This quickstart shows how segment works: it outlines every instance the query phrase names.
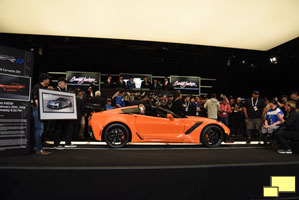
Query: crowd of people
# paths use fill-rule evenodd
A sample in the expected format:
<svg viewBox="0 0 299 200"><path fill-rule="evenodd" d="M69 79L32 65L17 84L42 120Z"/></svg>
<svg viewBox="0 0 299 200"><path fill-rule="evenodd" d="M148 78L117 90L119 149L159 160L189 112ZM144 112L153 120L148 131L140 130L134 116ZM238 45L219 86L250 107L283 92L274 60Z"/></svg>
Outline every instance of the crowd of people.
<svg viewBox="0 0 299 200"><path fill-rule="evenodd" d="M119 76L119 78L116 82L112 80L112 76L110 75L109 74L106 81L104 81L103 88L114 89L116 88L121 89L125 89L132 90L136 88L136 84L133 76L130 77L128 81L125 81L123 76ZM172 85L169 81L167 77L165 77L163 83L161 83L161 81L157 79L154 79L152 83L151 82L148 78L147 76L144 76L140 87L141 89L160 90L169 90L173 89Z"/></svg>
<svg viewBox="0 0 299 200"><path fill-rule="evenodd" d="M215 93L208 96L195 96L187 95L184 98L180 91L173 91L171 95L137 93L131 94L123 89L131 87L128 82L124 87L120 77L119 86L123 86L121 90L117 91L112 97L102 97L99 90L95 91L91 90L85 91L78 89L73 90L76 94L77 110L78 116L77 120L57 120L47 124L47 131L52 126L54 145L57 150L62 150L65 148L75 148L76 146L71 143L72 139L84 139L88 138L87 128L86 123L91 112L101 111L136 105L143 105L146 115L152 115L151 110L154 106L160 106L171 111L179 117L192 116L205 117L217 120L223 123L231 129L231 137L225 137L225 142L231 142L233 136L239 136L246 137L248 145L254 136L258 137L258 141L264 140L265 144L268 136L271 138L274 132L280 148L278 152L288 154L292 153L288 141L289 139L299 140L299 134L298 93L292 92L289 97L284 95L279 99L276 97L270 100L259 98L259 91L254 90L251 97L247 99L229 96L222 94L218 97ZM58 79L58 84L56 88L49 86L51 77L46 74L41 74L39 80L40 82L33 87L33 115L35 131L35 145L37 154L44 155L51 154L42 149L42 137L45 122L39 120L38 115L38 88L44 88L53 89L59 91L66 91L67 85L67 81L62 77ZM63 147L60 143L60 135L64 135L66 142ZM146 77L142 87L152 87ZM165 78L164 89L169 89L170 85ZM109 89L109 76L105 87Z"/></svg>

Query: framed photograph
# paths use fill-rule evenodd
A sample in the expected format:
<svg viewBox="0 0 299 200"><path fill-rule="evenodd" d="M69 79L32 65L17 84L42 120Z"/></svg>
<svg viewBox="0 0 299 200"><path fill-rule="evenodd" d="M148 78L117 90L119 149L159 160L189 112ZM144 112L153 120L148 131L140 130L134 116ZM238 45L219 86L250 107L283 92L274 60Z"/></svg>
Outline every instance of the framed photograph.
<svg viewBox="0 0 299 200"><path fill-rule="evenodd" d="M39 109L40 119L43 120L56 120L69 119L73 119L71 120L77 119L76 97L75 93L63 92L50 90L40 89L39 92Z"/></svg>

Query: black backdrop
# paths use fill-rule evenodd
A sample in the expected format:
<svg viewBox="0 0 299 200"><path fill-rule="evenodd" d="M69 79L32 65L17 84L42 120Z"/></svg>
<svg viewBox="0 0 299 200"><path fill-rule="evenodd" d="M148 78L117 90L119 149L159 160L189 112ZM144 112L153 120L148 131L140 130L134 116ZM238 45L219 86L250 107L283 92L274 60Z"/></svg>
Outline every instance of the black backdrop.
<svg viewBox="0 0 299 200"><path fill-rule="evenodd" d="M91 38L69 37L11 34L0 34L0 44L27 50L33 50L35 57L35 66L34 77L38 77L38 73L52 71L60 71L64 72L69 70L78 71L97 71L106 74L118 74L121 72L127 73L148 74L167 76L174 74L182 76L198 76L206 78L216 78L218 81L207 84L212 84L213 88L210 92L220 93L237 96L246 97L250 96L253 89L260 89L262 98L265 95L270 97L283 94L287 94L293 90L299 90L297 82L297 75L295 72L299 65L299 38L295 39L268 51L258 51L207 46L154 42L102 39ZM272 64L269 59L275 55L278 59L278 64ZM41 47L42 54L38 51ZM279 87L273 87L276 83ZM34 84L37 80L38 79L34 79Z"/></svg>
<svg viewBox="0 0 299 200"><path fill-rule="evenodd" d="M17 83L25 87L23 92L19 94L19 91L1 91L0 108L0 154L21 153L27 153L29 148L30 123L31 115L30 98L31 88L30 79L32 78L33 58L33 54L31 53L16 49L0 46L0 73L4 78L0 79L0 83L10 86L14 83Z"/></svg>

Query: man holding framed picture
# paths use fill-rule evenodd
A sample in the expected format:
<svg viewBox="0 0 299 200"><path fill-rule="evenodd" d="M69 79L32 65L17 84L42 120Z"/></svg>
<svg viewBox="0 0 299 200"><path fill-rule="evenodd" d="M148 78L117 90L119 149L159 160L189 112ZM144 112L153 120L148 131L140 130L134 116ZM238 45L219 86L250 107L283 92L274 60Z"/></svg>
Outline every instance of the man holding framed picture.
<svg viewBox="0 0 299 200"><path fill-rule="evenodd" d="M39 77L39 83L36 84L33 88L33 96L32 94L33 102L33 106L32 110L34 122L35 131L35 135L34 136L35 140L36 154L39 155L47 155L51 154L51 152L47 152L43 150L42 145L42 135L44 131L44 125L43 121L40 120L38 112L39 112L38 105L39 107L39 89L47 89L50 82L51 77L47 74L46 73L42 73Z"/></svg>
<svg viewBox="0 0 299 200"><path fill-rule="evenodd" d="M62 150L66 148L76 148L77 146L72 144L71 142L73 134L73 125L72 120L56 120L55 123L54 142L54 148L58 150ZM67 92L66 87L67 89L67 81L65 78L61 77L59 78L58 79L58 84L56 88L55 87L55 91L66 92ZM61 140L60 136L61 136L62 132L65 136L65 145L64 147L60 144Z"/></svg>

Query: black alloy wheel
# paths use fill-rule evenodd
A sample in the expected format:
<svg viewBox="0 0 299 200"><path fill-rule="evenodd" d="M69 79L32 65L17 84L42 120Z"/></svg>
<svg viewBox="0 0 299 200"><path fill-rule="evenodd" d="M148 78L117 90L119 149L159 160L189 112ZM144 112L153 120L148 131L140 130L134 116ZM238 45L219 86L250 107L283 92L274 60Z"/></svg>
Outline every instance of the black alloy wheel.
<svg viewBox="0 0 299 200"><path fill-rule="evenodd" d="M127 127L122 124L118 123L114 123L114 124L109 125L106 129L104 133L104 139L108 146L108 147L113 148L121 148L125 146L128 142L130 137L130 133Z"/></svg>
<svg viewBox="0 0 299 200"><path fill-rule="evenodd" d="M220 146L222 141L223 141L224 135L223 129L216 125L210 125L206 127L205 127L202 132L200 136L201 143L208 147L210 147L212 148Z"/></svg>

